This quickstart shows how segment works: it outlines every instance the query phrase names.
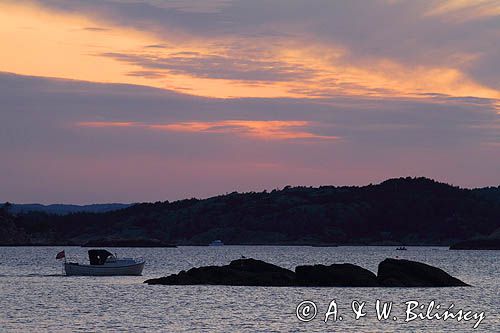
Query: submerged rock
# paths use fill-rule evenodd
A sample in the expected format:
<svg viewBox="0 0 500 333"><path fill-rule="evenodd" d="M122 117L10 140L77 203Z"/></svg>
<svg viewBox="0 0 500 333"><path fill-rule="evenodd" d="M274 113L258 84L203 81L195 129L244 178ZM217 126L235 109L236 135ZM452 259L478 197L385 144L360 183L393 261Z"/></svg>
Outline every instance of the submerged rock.
<svg viewBox="0 0 500 333"><path fill-rule="evenodd" d="M378 280L381 286L390 287L440 287L463 286L467 286L469 285L438 268L422 263L414 261L399 259L386 259L378 265Z"/></svg>
<svg viewBox="0 0 500 333"><path fill-rule="evenodd" d="M376 275L372 272L359 266L347 263L342 264L333 264L329 266L322 265L306 266L298 266L295 268L297 284L301 286L321 286L344 287L375 287L379 285Z"/></svg>
<svg viewBox="0 0 500 333"><path fill-rule="evenodd" d="M294 272L266 262L249 258L251 259L241 259L232 261L229 265L221 266L211 266L195 268L165 277L145 281L145 283L152 284L179 285L196 285L200 284L213 285L261 286L291 286L295 284L295 274Z"/></svg>

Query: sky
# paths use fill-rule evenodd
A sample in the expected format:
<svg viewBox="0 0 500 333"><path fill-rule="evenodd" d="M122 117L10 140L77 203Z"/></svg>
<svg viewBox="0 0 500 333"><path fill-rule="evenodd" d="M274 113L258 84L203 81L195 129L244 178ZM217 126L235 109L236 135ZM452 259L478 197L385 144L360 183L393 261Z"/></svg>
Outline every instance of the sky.
<svg viewBox="0 0 500 333"><path fill-rule="evenodd" d="M271 190L289 185L362 185L402 176L424 176L463 187L500 186L500 1L496 0L369 0L269 0L265 1L199 0L0 0L0 200L21 203L86 203L160 201L196 197L201 198L232 192Z"/></svg>

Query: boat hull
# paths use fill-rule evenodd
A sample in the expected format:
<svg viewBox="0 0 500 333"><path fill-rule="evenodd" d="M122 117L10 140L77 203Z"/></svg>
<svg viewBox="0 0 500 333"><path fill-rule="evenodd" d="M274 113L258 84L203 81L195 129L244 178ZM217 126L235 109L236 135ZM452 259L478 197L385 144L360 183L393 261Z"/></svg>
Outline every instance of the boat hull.
<svg viewBox="0 0 500 333"><path fill-rule="evenodd" d="M142 262L134 264L120 266L116 265L111 266L101 265L82 265L74 263L65 263L64 267L67 276L122 276L126 275L133 276L137 276L141 275L144 267L145 262Z"/></svg>

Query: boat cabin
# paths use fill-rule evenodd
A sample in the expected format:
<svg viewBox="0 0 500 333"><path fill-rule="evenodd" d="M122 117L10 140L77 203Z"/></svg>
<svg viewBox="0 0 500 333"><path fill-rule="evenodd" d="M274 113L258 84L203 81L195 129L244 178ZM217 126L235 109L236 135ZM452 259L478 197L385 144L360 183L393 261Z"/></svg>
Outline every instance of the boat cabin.
<svg viewBox="0 0 500 333"><path fill-rule="evenodd" d="M90 265L104 265L104 264L108 258L113 257L113 254L106 250L102 249L99 249L95 250L89 250L88 253L89 257Z"/></svg>

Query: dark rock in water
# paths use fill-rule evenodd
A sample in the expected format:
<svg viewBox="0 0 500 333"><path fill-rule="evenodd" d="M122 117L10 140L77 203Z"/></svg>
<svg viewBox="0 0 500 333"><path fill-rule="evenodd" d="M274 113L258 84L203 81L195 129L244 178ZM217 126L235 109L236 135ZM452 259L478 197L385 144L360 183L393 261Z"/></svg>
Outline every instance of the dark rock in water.
<svg viewBox="0 0 500 333"><path fill-rule="evenodd" d="M295 270L296 276L297 284L301 286L321 286L344 287L375 287L379 285L376 275L372 272L356 265L346 263L344 264L335 264L328 266L323 265L305 266L297 266Z"/></svg>
<svg viewBox="0 0 500 333"><path fill-rule="evenodd" d="M163 242L157 239L100 239L96 240L91 240L86 243L81 246L83 247L176 247L176 245L171 244Z"/></svg>
<svg viewBox="0 0 500 333"><path fill-rule="evenodd" d="M178 285L223 285L246 286L299 286L322 287L432 287L467 286L467 284L455 278L438 268L422 263L406 260L386 259L379 264L378 277L373 273L361 267L351 264L335 264L328 266L323 265L301 266L296 267L295 272L262 261L249 258L233 260L229 265L221 266L211 266L195 268L165 277L144 281L149 284Z"/></svg>
<svg viewBox="0 0 500 333"><path fill-rule="evenodd" d="M386 259L378 265L378 280L381 286L390 287L440 287L463 286L467 286L469 285L458 279L451 276L441 269L423 263L400 259Z"/></svg>
<svg viewBox="0 0 500 333"><path fill-rule="evenodd" d="M450 246L450 250L500 250L500 239L483 238L485 239L480 239L468 240L456 243Z"/></svg>
<svg viewBox="0 0 500 333"><path fill-rule="evenodd" d="M177 285L198 285L202 284L211 285L225 285L248 286L291 286L295 284L295 273L291 271L272 264L249 258L251 259L241 259L232 261L229 265L221 266L211 266L195 268L165 277L145 281L145 283L152 284Z"/></svg>

